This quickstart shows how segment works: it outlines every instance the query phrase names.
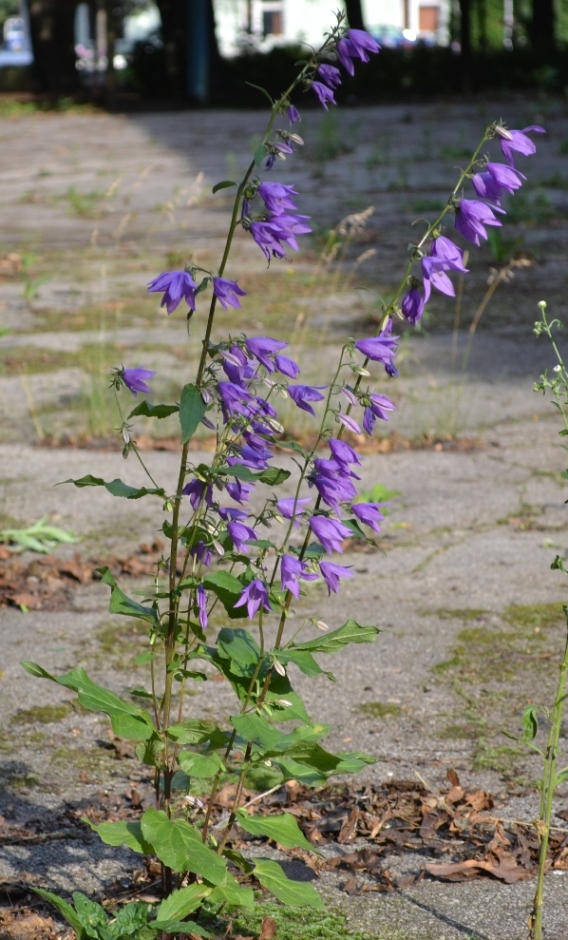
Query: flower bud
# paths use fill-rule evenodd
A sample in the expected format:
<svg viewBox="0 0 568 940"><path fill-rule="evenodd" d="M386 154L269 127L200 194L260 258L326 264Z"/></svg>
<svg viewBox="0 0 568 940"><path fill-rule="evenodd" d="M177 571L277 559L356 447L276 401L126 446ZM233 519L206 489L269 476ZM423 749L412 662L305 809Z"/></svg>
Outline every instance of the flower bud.
<svg viewBox="0 0 568 940"><path fill-rule="evenodd" d="M323 621L322 620L318 620L314 622L316 623L315 624L318 629L323 632L327 632L329 630L329 626Z"/></svg>
<svg viewBox="0 0 568 940"><path fill-rule="evenodd" d="M286 676L286 671L284 666L278 660L274 660L273 665L275 670L279 675L283 677Z"/></svg>

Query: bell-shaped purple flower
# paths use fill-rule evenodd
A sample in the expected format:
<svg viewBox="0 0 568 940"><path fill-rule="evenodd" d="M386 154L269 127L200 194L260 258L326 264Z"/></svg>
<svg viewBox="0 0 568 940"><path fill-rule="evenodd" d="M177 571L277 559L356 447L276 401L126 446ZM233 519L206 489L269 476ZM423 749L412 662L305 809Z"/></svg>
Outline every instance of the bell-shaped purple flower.
<svg viewBox="0 0 568 940"><path fill-rule="evenodd" d="M195 310L195 291L197 286L190 274L186 271L173 271L163 273L149 283L147 288L148 292L164 292L161 302L161 307L165 306L169 315L178 307L183 298L191 310Z"/></svg>
<svg viewBox="0 0 568 940"><path fill-rule="evenodd" d="M312 90L316 93L320 103L327 112L328 109L328 104L336 104L334 96L334 91L325 84L316 81L312 81L311 86Z"/></svg>
<svg viewBox="0 0 568 940"><path fill-rule="evenodd" d="M328 588L328 595L339 592L339 580L343 577L355 577L354 573L349 569L353 566L344 566L329 562L320 562L320 570Z"/></svg>
<svg viewBox="0 0 568 940"><path fill-rule="evenodd" d="M213 278L213 291L223 308L226 309L230 306L237 308L241 307L238 296L246 296L246 292L242 290L236 282L223 278Z"/></svg>
<svg viewBox="0 0 568 940"><path fill-rule="evenodd" d="M234 522L229 522L227 526L227 530L232 540L236 550L240 551L244 544L246 552L248 549L245 544L248 540L257 541L257 535L254 529L241 522L236 521Z"/></svg>
<svg viewBox="0 0 568 940"><path fill-rule="evenodd" d="M488 172L475 173L471 181L476 193L480 198L490 200L499 203L501 196L502 190L492 175Z"/></svg>
<svg viewBox="0 0 568 940"><path fill-rule="evenodd" d="M432 286L448 296L455 296L455 290L451 280L445 272L449 266L447 262L433 257L424 257L421 262L423 276L424 296L424 306L430 298Z"/></svg>
<svg viewBox="0 0 568 940"><path fill-rule="evenodd" d="M325 63L322 63L317 70L324 83L332 89L334 89L341 84L341 73L336 67Z"/></svg>
<svg viewBox="0 0 568 940"><path fill-rule="evenodd" d="M132 393L136 397L139 391L145 394L150 394L151 390L147 384L147 380L151 379L157 372L149 370L140 367L132 369L122 369L119 375L125 385Z"/></svg>
<svg viewBox="0 0 568 940"><path fill-rule="evenodd" d="M272 357L277 353L288 345L286 342L277 340L270 337L252 337L246 339L245 345L251 356L256 359L270 372L275 372L275 366Z"/></svg>
<svg viewBox="0 0 568 940"><path fill-rule="evenodd" d="M455 228L467 239L479 247L481 239L487 239L486 226L495 226L499 227L503 224L495 216L490 206L477 200L462 199L457 208L455 220Z"/></svg>
<svg viewBox="0 0 568 940"><path fill-rule="evenodd" d="M464 273L468 273L468 269L463 265L463 251L448 238L440 235L432 241L430 252L431 257L447 263L447 269L458 271Z"/></svg>
<svg viewBox="0 0 568 940"><path fill-rule="evenodd" d="M418 288L411 288L404 297L401 303L402 312L405 318L411 325L415 326L422 316L425 308L425 301Z"/></svg>
<svg viewBox="0 0 568 940"><path fill-rule="evenodd" d="M247 390L236 384L231 382L218 382L217 388L221 401L226 421L232 416L239 414L248 417L252 417L255 409L251 404L256 400Z"/></svg>
<svg viewBox="0 0 568 940"><path fill-rule="evenodd" d="M286 110L286 114L291 125L301 122L301 117L296 107L291 103Z"/></svg>
<svg viewBox="0 0 568 940"><path fill-rule="evenodd" d="M354 448L342 440L331 438L328 443L334 459L339 464L347 467L352 463L359 465L361 464L361 460Z"/></svg>
<svg viewBox="0 0 568 940"><path fill-rule="evenodd" d="M522 186L522 181L527 179L523 174L511 167L503 164L488 162L486 169L501 189L512 194Z"/></svg>
<svg viewBox="0 0 568 940"><path fill-rule="evenodd" d="M297 363L288 357L280 355L276 355L274 359L276 369L289 378L295 378L300 373L300 369Z"/></svg>
<svg viewBox="0 0 568 940"><path fill-rule="evenodd" d="M376 503L353 503L352 510L354 514L363 524L367 525L377 532L381 532L379 522L384 520L384 515L379 511L382 504Z"/></svg>
<svg viewBox="0 0 568 940"><path fill-rule="evenodd" d="M265 255L269 262L271 257L282 258L285 254L285 250L280 240L281 233L279 227L271 220L252 222L249 227L250 233Z"/></svg>
<svg viewBox="0 0 568 940"><path fill-rule="evenodd" d="M290 591L298 600L300 587L297 579L308 580L316 580L318 574L307 572L305 563L290 555L284 554L281 559L281 585L283 591Z"/></svg>
<svg viewBox="0 0 568 940"><path fill-rule="evenodd" d="M311 387L306 385L289 385L287 390L290 396L297 406L299 408L315 416L315 412L309 402L315 402L324 400L325 396L320 393L319 389L326 388L326 386Z"/></svg>
<svg viewBox="0 0 568 940"><path fill-rule="evenodd" d="M190 502L193 509L196 510L204 497L207 506L212 507L213 503L212 498L212 486L196 478L184 486L181 494L190 496Z"/></svg>
<svg viewBox="0 0 568 940"><path fill-rule="evenodd" d="M291 186L287 186L279 183L263 182L258 186L258 192L270 213L276 216L283 214L287 210L294 210L298 208L290 197L293 195L297 195L297 191Z"/></svg>
<svg viewBox="0 0 568 940"><path fill-rule="evenodd" d="M268 590L264 583L258 579L253 579L244 589L241 594L239 599L234 606L237 607L246 605L249 619L253 619L261 606L267 611L272 610L268 598Z"/></svg>
<svg viewBox="0 0 568 940"><path fill-rule="evenodd" d="M369 406L375 415L377 417L385 421L389 420L388 416L388 412L396 410L396 407L389 398L379 393L373 393L369 395Z"/></svg>
<svg viewBox="0 0 568 940"><path fill-rule="evenodd" d="M303 507L311 502L311 498L297 499L294 497L280 499L276 503L276 507L279 513L286 519L294 519L294 525L297 529L300 525L297 521L298 516L305 514L306 510Z"/></svg>
<svg viewBox="0 0 568 940"><path fill-rule="evenodd" d="M353 60L356 56L356 49L348 38L342 38L337 42L336 49L340 63L352 77L355 73L354 63Z"/></svg>
<svg viewBox="0 0 568 940"><path fill-rule="evenodd" d="M241 505L248 500L250 495L254 488L254 486L243 482L236 478L235 480L226 484L226 490L230 497Z"/></svg>
<svg viewBox="0 0 568 940"><path fill-rule="evenodd" d="M358 29L349 29L347 35L356 55L364 62L369 62L368 53L375 54L379 53L380 47L374 38L366 31Z"/></svg>
<svg viewBox="0 0 568 940"><path fill-rule="evenodd" d="M376 361L380 361L385 363L393 359L398 346L398 342L397 338L390 335L390 331L383 330L379 335L371 338L360 340L355 343L355 348L367 358Z"/></svg>
<svg viewBox="0 0 568 940"><path fill-rule="evenodd" d="M241 521L244 519L248 518L249 514L245 511L234 507L219 507L217 511L220 517L225 521Z"/></svg>
<svg viewBox="0 0 568 940"><path fill-rule="evenodd" d="M540 126L534 125L526 127L522 130L507 130L505 135L499 133L501 150L512 167L514 163L513 153L516 152L526 156L536 153L536 146L532 140L527 136L528 132L546 133L545 129Z"/></svg>
<svg viewBox="0 0 568 940"><path fill-rule="evenodd" d="M314 534L327 552L343 552L342 543L344 539L352 536L353 532L339 521L322 515L318 515L310 517L309 524Z"/></svg>
<svg viewBox="0 0 568 940"><path fill-rule="evenodd" d="M349 430L356 434L361 434L361 429L359 425L356 421L352 416L341 412L336 415L340 423Z"/></svg>
<svg viewBox="0 0 568 940"><path fill-rule="evenodd" d="M197 589L197 604L199 615L199 623L203 631L207 628L208 624L207 603L208 603L207 594L203 585L201 583Z"/></svg>

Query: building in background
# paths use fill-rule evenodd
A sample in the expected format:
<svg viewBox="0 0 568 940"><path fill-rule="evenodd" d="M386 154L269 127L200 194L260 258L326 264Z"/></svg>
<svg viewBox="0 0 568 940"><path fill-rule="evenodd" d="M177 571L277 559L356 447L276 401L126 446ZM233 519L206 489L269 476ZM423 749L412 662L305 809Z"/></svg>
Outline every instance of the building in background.
<svg viewBox="0 0 568 940"><path fill-rule="evenodd" d="M218 39L221 53L226 56L233 56L248 46L265 52L274 46L304 42L318 46L323 34L333 21L338 0L214 0ZM408 46L420 41L430 44L447 45L449 40L450 0L362 0L363 14L367 29L386 46Z"/></svg>

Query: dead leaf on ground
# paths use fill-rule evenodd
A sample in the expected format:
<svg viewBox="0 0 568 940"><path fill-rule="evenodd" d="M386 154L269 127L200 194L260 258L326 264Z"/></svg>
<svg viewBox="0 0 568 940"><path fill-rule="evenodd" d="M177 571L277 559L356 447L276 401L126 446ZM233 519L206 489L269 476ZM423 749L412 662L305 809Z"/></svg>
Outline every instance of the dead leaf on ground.
<svg viewBox="0 0 568 940"><path fill-rule="evenodd" d="M277 923L275 919L271 917L265 917L262 922L260 934L258 940L271 940L277 936Z"/></svg>

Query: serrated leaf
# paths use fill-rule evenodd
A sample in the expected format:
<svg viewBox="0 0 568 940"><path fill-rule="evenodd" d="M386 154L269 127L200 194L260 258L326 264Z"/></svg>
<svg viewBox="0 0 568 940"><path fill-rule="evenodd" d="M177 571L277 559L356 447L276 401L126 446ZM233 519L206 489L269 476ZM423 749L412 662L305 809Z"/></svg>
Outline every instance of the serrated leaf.
<svg viewBox="0 0 568 940"><path fill-rule="evenodd" d="M187 751L183 751L179 753L178 758L180 765L189 776L201 779L212 777L218 772L224 769L223 762L217 753L203 754Z"/></svg>
<svg viewBox="0 0 568 940"><path fill-rule="evenodd" d="M267 837L287 848L302 848L308 851L314 851L313 847L301 831L295 818L291 813L285 813L277 816L273 815L265 816L252 816L242 809L238 809L236 815L239 825L247 832L252 835L259 835Z"/></svg>
<svg viewBox="0 0 568 940"><path fill-rule="evenodd" d="M286 905L295 906L308 906L317 910L324 910L325 906L321 898L310 883L289 880L278 863L267 859L260 859L255 862L254 875L262 885Z"/></svg>
<svg viewBox="0 0 568 940"><path fill-rule="evenodd" d="M182 443L187 443L193 435L205 414L207 406L202 397L200 390L194 385L190 383L184 386L181 395L179 409Z"/></svg>
<svg viewBox="0 0 568 940"><path fill-rule="evenodd" d="M101 581L111 587L111 596L109 606L109 612L125 615L146 621L157 627L159 622L157 611L152 607L140 604L127 596L119 587L108 566L96 570L101 576Z"/></svg>
<svg viewBox="0 0 568 940"><path fill-rule="evenodd" d="M200 831L183 820L170 820L165 812L148 808L141 819L142 833L145 839L153 845L155 853L164 864L178 872L191 871L215 885L222 883L237 883L227 870L225 860L221 858L202 842Z"/></svg>
<svg viewBox="0 0 568 940"><path fill-rule="evenodd" d="M118 478L112 481L107 482L90 474L78 479L67 479L64 483L73 483L76 487L81 488L91 486L103 486L112 496L130 499L138 499L148 495L155 495L163 498L167 497L165 491L161 488L132 487Z"/></svg>
<svg viewBox="0 0 568 940"><path fill-rule="evenodd" d="M193 884L172 892L157 908L156 915L158 921L162 921L171 920L180 921L199 907L202 900L212 892L210 887L198 884Z"/></svg>
<svg viewBox="0 0 568 940"><path fill-rule="evenodd" d="M176 404L160 404L152 405L145 400L140 403L128 414L128 419L136 416L153 417L159 419L165 418L179 411L179 406Z"/></svg>
<svg viewBox="0 0 568 940"><path fill-rule="evenodd" d="M222 189L229 188L233 186L238 185L234 181L228 180L224 180L212 186L212 193L214 194Z"/></svg>
<svg viewBox="0 0 568 940"><path fill-rule="evenodd" d="M335 653L341 650L350 643L363 643L374 642L380 631L376 626L362 626L354 620L349 620L338 629L321 636L305 642L292 644L290 649L308 650L312 652Z"/></svg>

